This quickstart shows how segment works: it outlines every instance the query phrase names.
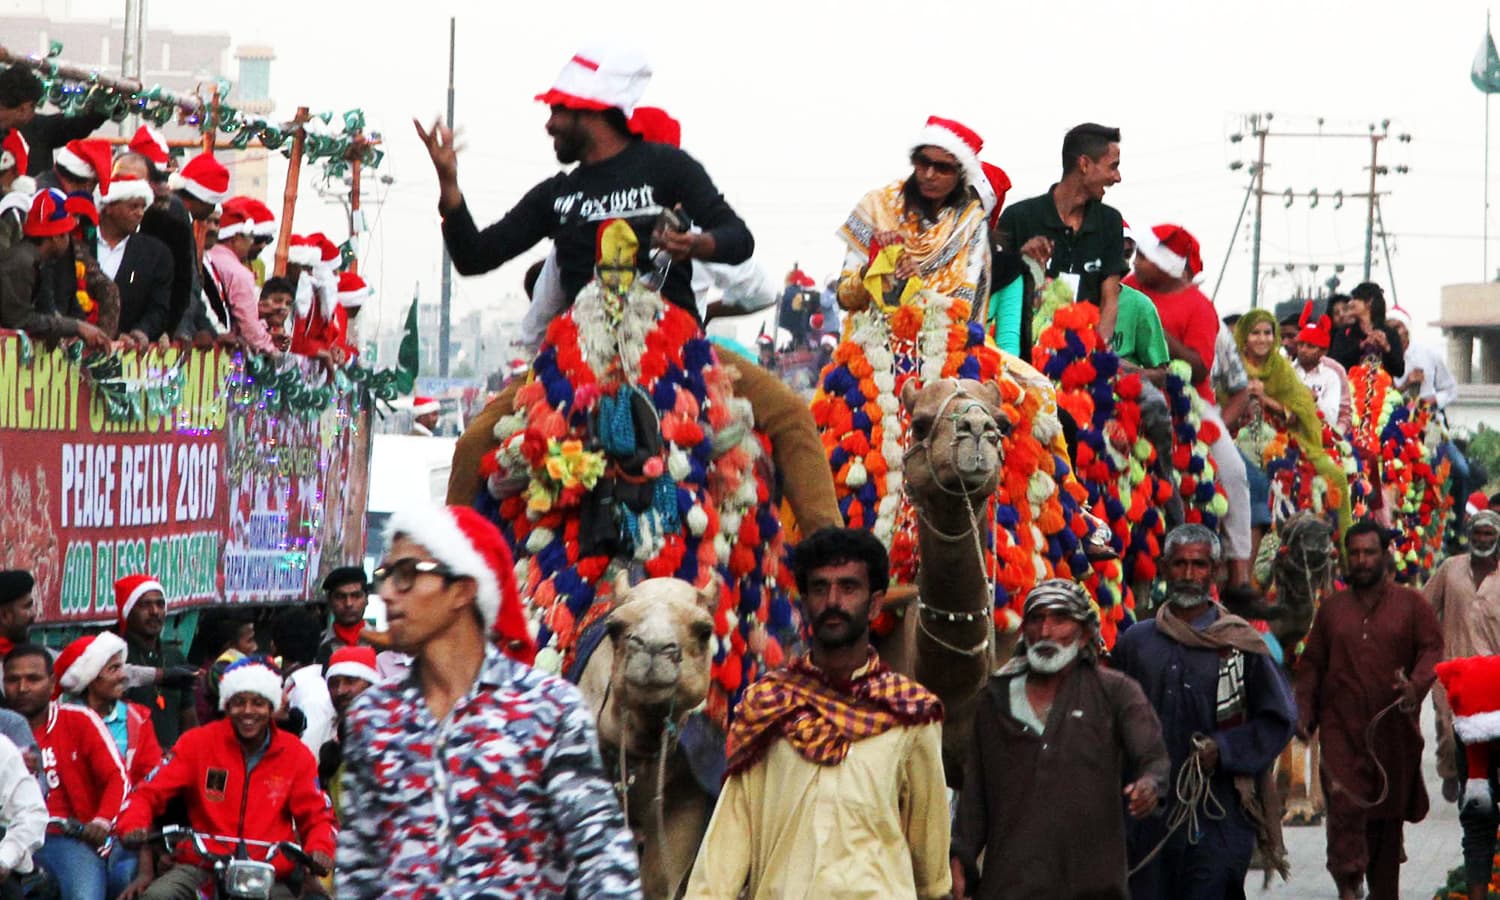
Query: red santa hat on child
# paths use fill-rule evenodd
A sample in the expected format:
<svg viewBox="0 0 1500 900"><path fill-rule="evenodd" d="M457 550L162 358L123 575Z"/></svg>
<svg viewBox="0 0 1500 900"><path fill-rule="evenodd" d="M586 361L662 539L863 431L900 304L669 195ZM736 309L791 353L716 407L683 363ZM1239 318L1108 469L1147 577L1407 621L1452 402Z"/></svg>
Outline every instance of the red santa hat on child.
<svg viewBox="0 0 1500 900"><path fill-rule="evenodd" d="M76 178L88 180L97 180L99 191L107 191L109 184L112 159L111 147L108 142L102 139L74 139L55 151L54 156L54 165Z"/></svg>
<svg viewBox="0 0 1500 900"><path fill-rule="evenodd" d="M180 170L169 177L168 184L172 190L181 190L206 203L217 204L222 203L228 195L230 178L228 170L208 151L191 158Z"/></svg>
<svg viewBox="0 0 1500 900"><path fill-rule="evenodd" d="M1134 235L1138 252L1168 275L1192 280L1202 273L1203 265L1200 246L1196 238L1182 226L1171 224L1156 225L1148 231Z"/></svg>
<svg viewBox="0 0 1500 900"><path fill-rule="evenodd" d="M351 677L363 680L373 685L381 680L377 668L377 656L373 647L361 645L340 647L332 653L328 667L325 673L325 679L330 680L337 676Z"/></svg>
<svg viewBox="0 0 1500 900"><path fill-rule="evenodd" d="M413 398L412 413L416 416L420 416L441 411L441 404L437 399L423 396L417 396Z"/></svg>
<svg viewBox="0 0 1500 900"><path fill-rule="evenodd" d="M252 656L233 663L225 670L219 684L219 710L225 710L233 697L238 694L247 693L264 698L269 703L274 711L281 707L283 696L283 679L279 672L272 667L264 657Z"/></svg>
<svg viewBox="0 0 1500 900"><path fill-rule="evenodd" d="M133 175L117 175L111 178L107 191L101 189L99 206L105 206L120 202L139 199L149 204L155 200L155 194L149 183L145 180Z"/></svg>
<svg viewBox="0 0 1500 900"><path fill-rule="evenodd" d="M77 638L61 651L54 664L55 677L54 698L64 693L78 695L83 693L113 659L126 656L127 647L123 639L109 631Z"/></svg>
<svg viewBox="0 0 1500 900"><path fill-rule="evenodd" d="M440 507L422 505L401 510L390 518L386 531L387 545L401 534L422 546L454 575L473 578L477 585L476 605L484 625L507 655L529 665L534 661L536 650L515 583L513 558L504 538L495 526L472 508L454 506Z"/></svg>
<svg viewBox="0 0 1500 900"><path fill-rule="evenodd" d="M158 167L164 166L170 161L170 147L165 137L159 130L147 125L141 125L132 137L128 145L128 149L145 157Z"/></svg>
<svg viewBox="0 0 1500 900"><path fill-rule="evenodd" d="M0 172L14 168L20 176L26 176L29 160L29 145L19 129L12 128L0 142Z"/></svg>
<svg viewBox="0 0 1500 900"><path fill-rule="evenodd" d="M564 65L551 88L535 97L539 102L576 110L591 110L620 109L628 118L633 114L651 79L652 71L644 55L634 48L598 44L584 47Z"/></svg>
<svg viewBox="0 0 1500 900"><path fill-rule="evenodd" d="M977 191L987 215L997 206L997 196L979 158L983 145L983 140L976 132L957 121L936 116L930 116L910 149L914 153L923 146L933 146L952 154L957 158L964 174L965 182Z"/></svg>
<svg viewBox="0 0 1500 900"><path fill-rule="evenodd" d="M339 274L337 298L340 304L349 308L359 308L365 300L373 295L373 291L359 275L353 272L346 271Z"/></svg>
<svg viewBox="0 0 1500 900"><path fill-rule="evenodd" d="M119 579L114 583L114 589L120 629L123 633L127 618L134 607L144 595L152 591L161 592L165 598L165 591L161 583L149 575L141 574L132 574Z"/></svg>
<svg viewBox="0 0 1500 900"><path fill-rule="evenodd" d="M1312 301L1306 301L1299 322L1298 342L1306 342L1327 351L1331 345L1331 320L1326 316L1320 317L1316 320L1311 320L1313 305Z"/></svg>
<svg viewBox="0 0 1500 900"><path fill-rule="evenodd" d="M251 198L240 196L235 196L223 202L218 234L220 242L242 235L253 235L255 223L248 205Z"/></svg>

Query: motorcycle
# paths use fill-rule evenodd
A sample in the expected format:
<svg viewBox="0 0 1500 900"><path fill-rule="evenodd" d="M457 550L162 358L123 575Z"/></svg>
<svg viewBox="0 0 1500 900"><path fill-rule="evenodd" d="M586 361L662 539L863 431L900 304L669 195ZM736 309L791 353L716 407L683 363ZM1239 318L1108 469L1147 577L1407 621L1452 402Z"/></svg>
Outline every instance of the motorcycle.
<svg viewBox="0 0 1500 900"><path fill-rule="evenodd" d="M148 841L160 841L171 854L186 840L201 858L211 864L213 875L213 893L205 895L208 900L268 900L276 881L275 869L270 860L279 853L318 877L330 875L330 870L316 861L297 844L290 841L269 842L237 837L203 834L183 826L169 825L149 835ZM211 850L207 842L234 845L234 852L224 853ZM251 847L264 851L260 860L251 859Z"/></svg>

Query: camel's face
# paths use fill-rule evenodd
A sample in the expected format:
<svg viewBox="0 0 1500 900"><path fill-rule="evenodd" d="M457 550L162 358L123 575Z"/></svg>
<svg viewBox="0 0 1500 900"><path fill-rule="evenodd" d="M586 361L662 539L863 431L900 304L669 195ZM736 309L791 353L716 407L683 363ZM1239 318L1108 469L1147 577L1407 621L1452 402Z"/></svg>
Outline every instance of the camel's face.
<svg viewBox="0 0 1500 900"><path fill-rule="evenodd" d="M1332 527L1324 520L1312 514L1297 514L1282 527L1283 549L1287 564L1300 572L1318 570L1331 562L1337 553Z"/></svg>
<svg viewBox="0 0 1500 900"><path fill-rule="evenodd" d="M984 496L996 491L1001 460L1000 444L1010 424L1001 411L1001 398L996 385L970 380L943 379L918 389L909 381L903 389L901 399L911 419L910 450L905 463L904 476L908 489L920 496L942 491Z"/></svg>
<svg viewBox="0 0 1500 900"><path fill-rule="evenodd" d="M710 676L710 640L713 634L713 620L705 608L713 605L713 593L700 592L689 583L673 578L653 578L623 590L617 583L616 596L621 598L608 618L608 631L613 646L612 691L628 706L650 706L674 704L679 713L695 708L706 698Z"/></svg>

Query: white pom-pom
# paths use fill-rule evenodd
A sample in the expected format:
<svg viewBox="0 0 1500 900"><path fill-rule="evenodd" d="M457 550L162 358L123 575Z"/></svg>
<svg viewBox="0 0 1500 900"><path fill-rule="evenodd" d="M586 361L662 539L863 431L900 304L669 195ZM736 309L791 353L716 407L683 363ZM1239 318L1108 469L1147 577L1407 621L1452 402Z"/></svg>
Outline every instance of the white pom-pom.
<svg viewBox="0 0 1500 900"><path fill-rule="evenodd" d="M525 546L530 553L535 554L551 544L555 537L554 532L546 528L536 528L528 535Z"/></svg>
<svg viewBox="0 0 1500 900"><path fill-rule="evenodd" d="M708 517L706 513L700 505L695 504L690 510L687 515L686 520L689 531L692 535L701 537L708 525Z"/></svg>
<svg viewBox="0 0 1500 900"><path fill-rule="evenodd" d="M1055 484L1051 478L1043 472L1038 471L1033 473L1028 483L1027 493L1029 501L1036 505L1044 502L1055 493Z"/></svg>
<svg viewBox="0 0 1500 900"><path fill-rule="evenodd" d="M554 647L547 647L538 651L533 664L533 668L545 673L555 676L561 673L562 656Z"/></svg>
<svg viewBox="0 0 1500 900"><path fill-rule="evenodd" d="M884 413L893 414L897 413L900 408L900 402L894 395L888 394L881 394L877 399L877 404Z"/></svg>
<svg viewBox="0 0 1500 900"><path fill-rule="evenodd" d="M875 372L872 379L877 389L882 393L891 393L894 389L894 375L887 371Z"/></svg>
<svg viewBox="0 0 1500 900"><path fill-rule="evenodd" d="M674 481L679 482L685 481L691 473L691 462L685 451L675 447L668 455L667 462L668 472Z"/></svg>
<svg viewBox="0 0 1500 900"><path fill-rule="evenodd" d="M731 545L725 533L722 530L714 539L714 551L719 564L723 565L728 563L731 552Z"/></svg>
<svg viewBox="0 0 1500 900"><path fill-rule="evenodd" d="M857 489L865 485L868 480L867 472L861 460L855 459L849 465L845 483L848 487Z"/></svg>
<svg viewBox="0 0 1500 900"><path fill-rule="evenodd" d="M721 513L720 524L720 529L721 533L733 535L737 535L742 521L742 513L738 510L729 510Z"/></svg>
<svg viewBox="0 0 1500 900"><path fill-rule="evenodd" d="M898 471L888 471L886 478L886 489L889 495L899 495L903 486L901 473Z"/></svg>

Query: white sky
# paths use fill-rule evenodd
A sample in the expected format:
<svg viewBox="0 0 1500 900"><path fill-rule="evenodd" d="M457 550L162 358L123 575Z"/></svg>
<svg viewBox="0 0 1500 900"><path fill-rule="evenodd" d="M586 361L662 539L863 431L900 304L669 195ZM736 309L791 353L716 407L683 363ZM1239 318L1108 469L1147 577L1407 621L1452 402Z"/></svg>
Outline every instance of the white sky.
<svg viewBox="0 0 1500 900"><path fill-rule="evenodd" d="M458 16L457 121L465 136L459 178L478 221L496 220L529 186L558 169L542 127L546 109L531 101L584 40L617 35L645 49L656 72L645 102L666 108L683 122L684 148L698 157L755 233L758 259L778 278L795 260L820 280L836 273L843 253L832 233L865 190L905 174L910 140L930 113L960 119L986 138L984 158L1008 170L1014 201L1043 191L1056 179L1061 136L1072 125L1089 119L1122 128L1122 182L1106 198L1134 225L1182 223L1201 238L1210 291L1228 252L1228 273L1216 299L1222 313L1245 309L1249 294L1249 215L1232 249L1228 245L1248 176L1226 168L1231 159L1251 160L1252 147L1227 142L1245 112L1273 110L1275 127L1359 131L1385 118L1414 142L1382 146L1382 162L1410 165L1411 173L1382 178L1399 301L1421 324L1437 318L1441 284L1481 280L1484 97L1469 83L1468 70L1483 33L1486 6L1477 2L1176 2L918 3L759 0L752 4L685 2L505 2L347 3L274 0L242 4L149 0L150 26L229 32L233 44L270 43L277 53L271 77L278 115L289 116L298 104L339 112L358 105L386 139L384 172L396 178L376 216L364 270L380 292L373 312L389 328L420 281L424 301L438 297L439 247L434 176L408 120L440 114L445 104L448 15ZM1344 289L1359 281L1366 215L1362 201L1284 208L1279 197L1265 203L1263 261L1345 261ZM1369 141L1271 140L1267 189L1366 190ZM533 253L483 278L455 279L456 308L496 308L516 287ZM304 200L296 230L340 228L342 212ZM70 0L71 16L94 18L122 15L123 0ZM1263 286L1264 302L1289 297L1295 280L1281 273ZM1490 269L1500 264L1500 216L1491 213ZM1391 283L1377 240L1374 280ZM1303 285L1327 278L1328 268L1294 276Z"/></svg>

